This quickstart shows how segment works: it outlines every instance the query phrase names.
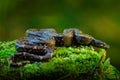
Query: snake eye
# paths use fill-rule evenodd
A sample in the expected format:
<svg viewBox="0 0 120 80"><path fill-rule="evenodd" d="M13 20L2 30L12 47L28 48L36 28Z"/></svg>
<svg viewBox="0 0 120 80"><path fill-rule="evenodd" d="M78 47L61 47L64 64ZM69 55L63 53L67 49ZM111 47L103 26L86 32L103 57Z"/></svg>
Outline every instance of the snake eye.
<svg viewBox="0 0 120 80"><path fill-rule="evenodd" d="M105 45L101 44L99 45L102 47Z"/></svg>

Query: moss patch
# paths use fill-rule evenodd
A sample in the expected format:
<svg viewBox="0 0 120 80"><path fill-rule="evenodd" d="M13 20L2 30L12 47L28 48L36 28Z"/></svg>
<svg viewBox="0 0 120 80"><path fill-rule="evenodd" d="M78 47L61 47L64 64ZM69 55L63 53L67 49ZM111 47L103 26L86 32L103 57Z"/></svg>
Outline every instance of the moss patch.
<svg viewBox="0 0 120 80"><path fill-rule="evenodd" d="M56 47L52 58L47 62L36 62L32 64L28 64L22 67L16 68L10 67L9 64L8 57L16 52L14 45L14 42L16 41L9 41L7 42L0 42L0 80L32 80L36 79L47 80L79 80L77 79L82 80L119 80L120 78L120 73L115 67L110 64L110 58L106 59L106 52L104 49L94 50L93 47L82 46L76 47Z"/></svg>

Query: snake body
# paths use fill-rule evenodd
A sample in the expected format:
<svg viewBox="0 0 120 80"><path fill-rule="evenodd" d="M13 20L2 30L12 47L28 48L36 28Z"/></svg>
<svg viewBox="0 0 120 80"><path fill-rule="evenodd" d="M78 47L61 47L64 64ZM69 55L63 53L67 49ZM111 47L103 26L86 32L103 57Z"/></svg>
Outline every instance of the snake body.
<svg viewBox="0 0 120 80"><path fill-rule="evenodd" d="M17 40L15 44L15 45L17 52L12 55L9 57L10 65L15 67L18 66L22 66L29 63L37 61L38 62L43 61L47 61L52 57L53 51L55 46L76 46L83 45L88 46L90 45L100 48L108 49L109 47L110 46L106 44L106 43L96 39L93 37L87 34L83 34L79 29L74 28L64 29L63 33L62 34L58 34L55 29L50 28L46 29L28 29L26 32L26 36ZM19 62L18 63L18 59L21 59L22 57L23 61Z"/></svg>

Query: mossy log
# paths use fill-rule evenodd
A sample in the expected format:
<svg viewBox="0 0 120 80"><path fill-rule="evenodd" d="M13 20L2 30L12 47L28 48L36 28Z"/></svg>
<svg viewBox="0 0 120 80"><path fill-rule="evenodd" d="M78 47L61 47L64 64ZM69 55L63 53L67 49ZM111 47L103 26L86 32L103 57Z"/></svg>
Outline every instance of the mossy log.
<svg viewBox="0 0 120 80"><path fill-rule="evenodd" d="M87 47L89 46L69 47L56 47L54 51L54 53L51 59L50 58L48 62L36 62L32 64L28 64L24 66L18 67L19 68L10 67L8 59L8 57L16 52L16 50L14 46L15 41L9 41L5 42L0 42L0 80L37 80L37 79L42 80L119 80L120 78L120 73L115 67L110 64L110 58L107 58L106 60L106 51L103 49L96 49L91 46Z"/></svg>

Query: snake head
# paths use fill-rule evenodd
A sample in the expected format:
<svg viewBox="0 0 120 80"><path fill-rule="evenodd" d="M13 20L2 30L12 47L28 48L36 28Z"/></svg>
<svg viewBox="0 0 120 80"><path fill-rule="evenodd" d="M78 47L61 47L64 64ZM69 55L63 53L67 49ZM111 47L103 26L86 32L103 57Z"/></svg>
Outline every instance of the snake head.
<svg viewBox="0 0 120 80"><path fill-rule="evenodd" d="M105 49L108 49L110 46L104 42L101 41L96 39L93 39L91 43L91 45L97 47Z"/></svg>

